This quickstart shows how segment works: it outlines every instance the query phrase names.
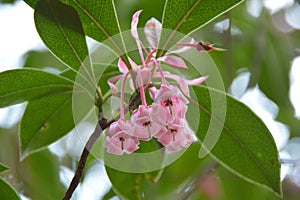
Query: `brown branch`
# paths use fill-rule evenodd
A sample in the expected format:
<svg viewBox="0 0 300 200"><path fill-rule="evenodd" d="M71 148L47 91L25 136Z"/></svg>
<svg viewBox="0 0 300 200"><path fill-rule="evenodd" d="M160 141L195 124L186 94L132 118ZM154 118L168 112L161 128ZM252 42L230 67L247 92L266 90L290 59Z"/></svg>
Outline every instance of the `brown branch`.
<svg viewBox="0 0 300 200"><path fill-rule="evenodd" d="M107 121L107 120L103 115L102 107L100 106L99 105L99 109L98 118L99 118L98 123L94 131L88 140L84 148L79 161L78 166L75 173L73 178L63 198L63 200L69 200L72 196L73 193L77 187L81 179L86 162L88 156L90 152L90 150L96 141L97 139L105 129L109 127L111 123L118 120L120 118L120 114L115 118L109 121ZM141 94L137 93L130 103L129 105L125 110L125 112L131 111L140 99L140 95Z"/></svg>

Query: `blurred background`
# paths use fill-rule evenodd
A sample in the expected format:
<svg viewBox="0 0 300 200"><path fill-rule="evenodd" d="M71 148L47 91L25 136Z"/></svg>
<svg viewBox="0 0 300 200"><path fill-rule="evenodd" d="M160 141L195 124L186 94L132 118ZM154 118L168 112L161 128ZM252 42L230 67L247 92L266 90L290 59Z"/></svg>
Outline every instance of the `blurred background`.
<svg viewBox="0 0 300 200"><path fill-rule="evenodd" d="M224 53L211 52L210 54L220 70L227 90L231 95L247 104L255 113L263 119L273 135L282 160L281 176L283 188L283 199L299 199L300 193L300 51L300 3L295 0L247 0L232 10L224 14L200 30L193 32L192 37L199 41L201 40L213 43L217 46L229 50ZM60 199L74 173L77 161L83 148L82 144L75 145L76 141L69 134L45 150L32 155L21 162L19 160L18 126L26 104L21 104L0 109L0 161L12 169L0 176L16 189L23 199L35 199L42 196L46 199ZM39 68L55 74L67 68L49 52L40 39L35 29L32 8L22 1L15 0L0 0L0 71L24 67ZM218 188L212 196L203 185L199 185L199 195L195 194L192 199L224 199L240 199L242 194L243 199L279 199L274 194L267 190L244 181L220 167L211 179L205 180L206 184L213 183L211 187ZM111 189L102 164L89 157L88 163L82 184L77 189L73 199L100 199ZM138 26L143 27L146 21L153 16L161 22L164 1L158 0L115 0L122 31L130 28L131 16L137 9L144 9ZM78 128L84 130L90 127L87 123ZM90 46L95 42L88 39Z"/></svg>

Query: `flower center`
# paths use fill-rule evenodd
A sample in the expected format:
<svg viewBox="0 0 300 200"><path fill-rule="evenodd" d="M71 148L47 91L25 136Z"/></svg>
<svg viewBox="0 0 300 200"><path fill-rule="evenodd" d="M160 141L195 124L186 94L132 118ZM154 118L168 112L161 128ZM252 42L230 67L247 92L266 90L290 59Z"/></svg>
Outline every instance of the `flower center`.
<svg viewBox="0 0 300 200"><path fill-rule="evenodd" d="M124 150L124 143L125 139L122 137L119 138L119 139L121 143L121 149Z"/></svg>
<svg viewBox="0 0 300 200"><path fill-rule="evenodd" d="M166 100L165 99L164 103L166 107L169 107L169 111L171 115L173 114L172 110L173 102L170 98Z"/></svg>
<svg viewBox="0 0 300 200"><path fill-rule="evenodd" d="M143 125L144 126L146 127L151 125L151 121L146 121L148 122L144 122Z"/></svg>

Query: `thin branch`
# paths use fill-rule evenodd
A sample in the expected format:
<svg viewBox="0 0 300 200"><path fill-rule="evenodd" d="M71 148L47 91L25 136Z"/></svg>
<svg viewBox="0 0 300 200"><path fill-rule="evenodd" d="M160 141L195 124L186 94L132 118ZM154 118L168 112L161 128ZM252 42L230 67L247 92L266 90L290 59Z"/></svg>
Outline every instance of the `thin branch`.
<svg viewBox="0 0 300 200"><path fill-rule="evenodd" d="M101 106L99 106L98 121L98 123L94 131L88 140L84 148L79 161L78 166L75 173L73 178L63 198L63 200L69 200L77 187L81 179L86 162L88 156L90 152L90 150L96 141L98 137L100 137L101 133L107 128L115 121L119 120L120 119L120 115L109 121L103 116L103 111ZM140 95L141 94L137 93L130 103L128 107L124 111L127 112L133 109L140 99Z"/></svg>

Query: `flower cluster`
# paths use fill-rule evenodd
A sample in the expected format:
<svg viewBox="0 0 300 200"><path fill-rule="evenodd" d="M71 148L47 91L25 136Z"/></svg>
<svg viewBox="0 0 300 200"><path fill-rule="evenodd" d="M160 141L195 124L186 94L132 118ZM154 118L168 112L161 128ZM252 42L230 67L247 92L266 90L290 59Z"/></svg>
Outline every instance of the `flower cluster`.
<svg viewBox="0 0 300 200"><path fill-rule="evenodd" d="M194 139L194 133L189 127L188 123L185 116L187 111L187 105L189 102L186 96L189 96L189 92L188 85L198 85L205 81L208 77L202 77L192 80L186 80L179 76L163 70L160 65L161 61L169 65L178 68L188 68L182 58L176 55L176 53L192 47L199 49L199 43L193 44L193 42L185 44L178 44L185 47L176 51L166 53L163 57L155 58L155 55L161 31L161 24L154 18L150 19L146 24L144 31L150 47L146 48L139 38L137 30L137 26L141 9L133 15L131 26L131 34L137 43L142 65L137 65L133 60L129 59L133 71L130 73L125 63L120 59L118 63L119 70L122 74L109 79L108 83L113 93L117 95L118 89L115 84L118 80L122 80L121 87L120 119L110 125L107 132L107 136L104 145L109 153L120 155L124 153L130 154L138 149L140 140L148 141L154 137L159 142L169 151L173 152L178 151L182 148L188 148ZM128 78L132 89L138 88L141 97L142 103L137 109L133 111L130 119L125 119L124 108L124 95L125 83ZM152 104L148 106L146 101L145 92L149 92L152 99ZM159 88L152 85L152 80L154 78L162 80ZM178 83L178 86L170 84L167 79L172 79Z"/></svg>

